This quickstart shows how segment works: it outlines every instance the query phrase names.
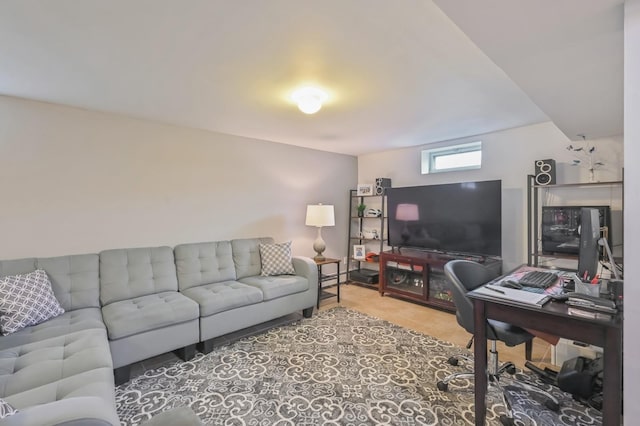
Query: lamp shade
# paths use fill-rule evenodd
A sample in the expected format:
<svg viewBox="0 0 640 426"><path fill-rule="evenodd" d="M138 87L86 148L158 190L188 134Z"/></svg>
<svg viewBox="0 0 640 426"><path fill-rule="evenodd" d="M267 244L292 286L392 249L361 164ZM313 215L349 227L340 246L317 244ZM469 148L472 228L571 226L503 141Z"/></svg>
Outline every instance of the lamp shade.
<svg viewBox="0 0 640 426"><path fill-rule="evenodd" d="M307 208L306 219L305 224L309 226L321 227L328 226L335 226L334 205L325 205L319 204L317 205L308 205Z"/></svg>
<svg viewBox="0 0 640 426"><path fill-rule="evenodd" d="M415 221L419 220L419 213L417 204L412 204L405 203L401 204L398 204L396 210L396 220L407 221Z"/></svg>

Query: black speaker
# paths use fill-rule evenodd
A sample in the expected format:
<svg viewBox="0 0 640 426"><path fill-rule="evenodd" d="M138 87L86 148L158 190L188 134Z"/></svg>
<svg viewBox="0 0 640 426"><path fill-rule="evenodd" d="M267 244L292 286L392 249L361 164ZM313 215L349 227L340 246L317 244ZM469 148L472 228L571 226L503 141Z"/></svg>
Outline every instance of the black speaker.
<svg viewBox="0 0 640 426"><path fill-rule="evenodd" d="M385 188L387 188L391 187L391 179L389 178L376 178L375 183L375 194L378 195L383 195L385 190Z"/></svg>
<svg viewBox="0 0 640 426"><path fill-rule="evenodd" d="M551 159L544 160L535 160L535 185L554 185L556 182L556 165L555 160Z"/></svg>

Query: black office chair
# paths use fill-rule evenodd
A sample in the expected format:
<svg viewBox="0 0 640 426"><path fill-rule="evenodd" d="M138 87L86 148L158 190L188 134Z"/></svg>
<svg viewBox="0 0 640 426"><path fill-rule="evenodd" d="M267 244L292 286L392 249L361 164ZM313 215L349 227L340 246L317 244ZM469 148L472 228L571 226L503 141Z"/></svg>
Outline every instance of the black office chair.
<svg viewBox="0 0 640 426"><path fill-rule="evenodd" d="M465 260L454 260L447 263L443 269L450 285L456 310L456 317L459 324L472 335L474 331L474 305L472 300L466 296L468 292L480 286L497 277L498 275L481 264ZM500 375L506 371L510 374L514 374L516 370L514 365L510 362L499 365L496 341L501 341L508 346L516 346L530 341L535 337L523 329L504 322L488 319L487 324L486 338L491 341L487 362L487 371L489 382L498 386L502 393L503 401L508 412L508 416L501 416L500 420L504 424L513 424L513 418L510 405L506 399L498 382ZM554 397L541 389L529 384L519 381L518 385L524 389L542 394L546 397L545 405L554 412L559 410L559 401ZM458 378L471 378L475 375L472 371L450 374L436 384L440 391L447 391L449 382ZM452 357L447 361L452 365L458 365L458 357ZM466 347L471 347L472 339ZM467 356L461 356L471 362Z"/></svg>

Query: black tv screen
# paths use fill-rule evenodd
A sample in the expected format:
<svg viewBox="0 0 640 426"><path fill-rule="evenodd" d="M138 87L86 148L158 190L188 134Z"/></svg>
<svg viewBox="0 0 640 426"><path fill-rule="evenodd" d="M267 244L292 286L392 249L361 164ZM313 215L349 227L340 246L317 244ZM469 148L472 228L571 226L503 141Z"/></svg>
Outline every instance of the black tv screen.
<svg viewBox="0 0 640 426"><path fill-rule="evenodd" d="M445 252L501 256L501 219L502 193L500 180L492 181L470 182L410 187L387 188L388 244L395 247L412 247Z"/></svg>

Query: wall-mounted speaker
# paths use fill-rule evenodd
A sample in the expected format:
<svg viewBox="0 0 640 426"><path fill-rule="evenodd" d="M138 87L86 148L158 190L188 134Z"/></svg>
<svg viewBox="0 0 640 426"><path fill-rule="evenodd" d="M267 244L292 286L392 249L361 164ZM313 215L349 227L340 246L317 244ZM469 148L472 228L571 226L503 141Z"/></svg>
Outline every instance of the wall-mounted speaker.
<svg viewBox="0 0 640 426"><path fill-rule="evenodd" d="M535 160L535 185L554 185L556 182L556 165L555 160L551 159L544 160Z"/></svg>
<svg viewBox="0 0 640 426"><path fill-rule="evenodd" d="M378 195L383 195L385 190L385 188L387 188L391 187L391 179L389 178L376 178L375 183L375 194Z"/></svg>

